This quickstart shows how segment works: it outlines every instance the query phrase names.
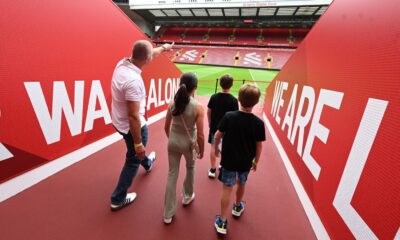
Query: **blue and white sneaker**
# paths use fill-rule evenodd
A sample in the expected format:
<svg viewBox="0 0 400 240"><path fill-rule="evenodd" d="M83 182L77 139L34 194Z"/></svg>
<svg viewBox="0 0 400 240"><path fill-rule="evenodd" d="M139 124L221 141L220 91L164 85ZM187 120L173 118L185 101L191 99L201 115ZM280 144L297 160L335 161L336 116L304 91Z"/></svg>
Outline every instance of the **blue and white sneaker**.
<svg viewBox="0 0 400 240"><path fill-rule="evenodd" d="M214 179L216 176L216 169L214 168L210 168L208 172L208 177Z"/></svg>
<svg viewBox="0 0 400 240"><path fill-rule="evenodd" d="M245 208L243 200L239 205L233 204L232 213L232 215L236 217L240 217L244 210Z"/></svg>
<svg viewBox="0 0 400 240"><path fill-rule="evenodd" d="M156 159L156 154L153 150L148 156L149 160L151 161L151 165L150 166L146 171L148 173L150 173L152 170L154 163L154 162Z"/></svg>
<svg viewBox="0 0 400 240"><path fill-rule="evenodd" d="M216 230L219 234L225 234L223 235L227 234L227 227L228 221L226 220L224 221L220 218L222 217L218 215L216 218L214 225Z"/></svg>

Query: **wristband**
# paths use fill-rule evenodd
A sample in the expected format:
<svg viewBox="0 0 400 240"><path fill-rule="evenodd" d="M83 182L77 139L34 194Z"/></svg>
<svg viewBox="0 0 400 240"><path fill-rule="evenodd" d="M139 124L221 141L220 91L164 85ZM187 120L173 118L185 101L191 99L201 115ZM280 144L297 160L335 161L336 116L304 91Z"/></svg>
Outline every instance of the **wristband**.
<svg viewBox="0 0 400 240"><path fill-rule="evenodd" d="M136 148L142 146L143 146L142 142L141 142L137 144L135 142L134 144L135 149Z"/></svg>

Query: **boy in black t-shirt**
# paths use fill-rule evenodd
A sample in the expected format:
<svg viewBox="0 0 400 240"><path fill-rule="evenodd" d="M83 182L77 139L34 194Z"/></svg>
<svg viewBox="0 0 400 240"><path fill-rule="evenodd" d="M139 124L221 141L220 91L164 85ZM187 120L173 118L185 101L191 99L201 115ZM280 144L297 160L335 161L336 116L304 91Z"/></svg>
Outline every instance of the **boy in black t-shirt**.
<svg viewBox="0 0 400 240"><path fill-rule="evenodd" d="M224 74L220 79L220 86L222 87L222 91L211 96L208 105L208 109L207 114L209 126L210 128L208 141L211 145L210 156L211 167L208 172L208 176L211 178L215 178L216 172L216 159L214 151L214 145L218 145L220 142L214 142L214 136L218 125L220 121L227 111L234 111L238 110L238 102L236 98L230 94L230 89L233 84L233 77L228 74Z"/></svg>
<svg viewBox="0 0 400 240"><path fill-rule="evenodd" d="M249 84L245 84L240 88L239 93L240 110L226 113L218 126L218 129L215 135L215 142L219 141L224 134L224 139L222 143L221 158L221 171L218 178L223 184L221 203L221 215L217 216L214 225L218 233L227 234L227 212L229 205L231 193L235 184L238 183L236 194L236 201L233 206L231 214L235 217L240 217L244 210L244 204L242 200L245 190L245 185L250 170L256 171L260 157L262 148L262 141L265 141L265 130L263 121L251 113L253 108L258 103L260 95L260 91L256 86ZM219 150L217 145L215 145L215 155L219 156Z"/></svg>

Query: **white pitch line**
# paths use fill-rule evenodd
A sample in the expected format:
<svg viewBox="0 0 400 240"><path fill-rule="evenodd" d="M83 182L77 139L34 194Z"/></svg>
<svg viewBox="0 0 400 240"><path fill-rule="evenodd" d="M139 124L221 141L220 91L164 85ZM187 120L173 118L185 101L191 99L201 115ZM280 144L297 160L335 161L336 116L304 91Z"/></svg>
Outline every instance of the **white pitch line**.
<svg viewBox="0 0 400 240"><path fill-rule="evenodd" d="M249 72L253 81L255 81L255 80L252 73L250 69L248 69ZM257 83L258 82L252 82L256 85L255 86L259 87Z"/></svg>

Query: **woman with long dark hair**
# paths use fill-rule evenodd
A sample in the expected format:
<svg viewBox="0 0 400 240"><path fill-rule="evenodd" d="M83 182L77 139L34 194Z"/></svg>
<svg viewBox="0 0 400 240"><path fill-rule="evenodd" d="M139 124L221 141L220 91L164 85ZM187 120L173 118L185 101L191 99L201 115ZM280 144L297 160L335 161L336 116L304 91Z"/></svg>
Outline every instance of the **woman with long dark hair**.
<svg viewBox="0 0 400 240"><path fill-rule="evenodd" d="M182 75L180 79L180 84L175 96L168 109L164 126L165 132L168 138L168 151L169 169L165 194L164 213L164 222L167 224L171 223L173 215L175 215L177 203L176 198L176 188L179 171L180 160L183 154L186 161L186 176L183 184L182 205L188 205L193 201L195 196L194 189L195 159L202 159L204 151L204 135L203 128L204 110L202 105L193 98L195 90L197 89L197 78L195 74L190 72ZM199 148L197 157L193 151L193 142L197 142Z"/></svg>

